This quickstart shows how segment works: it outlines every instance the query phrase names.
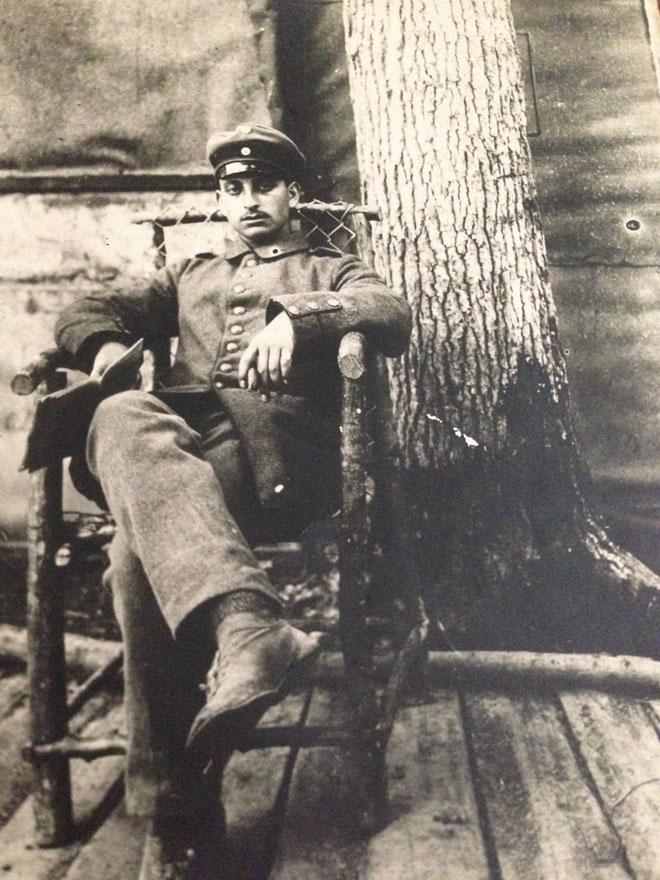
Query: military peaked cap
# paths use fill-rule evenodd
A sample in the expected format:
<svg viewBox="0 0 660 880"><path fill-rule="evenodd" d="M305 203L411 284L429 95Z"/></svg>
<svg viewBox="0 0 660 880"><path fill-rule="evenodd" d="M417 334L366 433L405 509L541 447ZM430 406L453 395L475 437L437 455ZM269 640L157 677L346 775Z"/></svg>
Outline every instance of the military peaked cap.
<svg viewBox="0 0 660 880"><path fill-rule="evenodd" d="M207 155L216 176L221 178L256 171L276 171L288 179L299 180L304 172L306 160L304 155L292 140L278 130L266 126L253 123L246 123L237 126L233 131L215 133L210 138L207 145Z"/></svg>

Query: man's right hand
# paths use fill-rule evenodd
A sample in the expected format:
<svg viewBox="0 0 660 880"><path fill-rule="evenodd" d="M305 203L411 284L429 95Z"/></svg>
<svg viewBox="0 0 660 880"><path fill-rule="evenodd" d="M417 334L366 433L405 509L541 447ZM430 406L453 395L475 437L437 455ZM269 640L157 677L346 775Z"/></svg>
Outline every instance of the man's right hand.
<svg viewBox="0 0 660 880"><path fill-rule="evenodd" d="M109 341L102 345L95 357L92 370L90 374L91 378L100 379L111 364L119 358L122 354L128 350L129 346L117 341Z"/></svg>

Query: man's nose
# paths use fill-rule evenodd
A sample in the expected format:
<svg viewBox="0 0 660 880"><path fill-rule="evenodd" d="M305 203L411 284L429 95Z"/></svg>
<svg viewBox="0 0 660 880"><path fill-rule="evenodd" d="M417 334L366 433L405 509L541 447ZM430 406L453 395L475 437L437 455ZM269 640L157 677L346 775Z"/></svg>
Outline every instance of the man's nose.
<svg viewBox="0 0 660 880"><path fill-rule="evenodd" d="M248 209L252 209L257 207L257 203L256 194L250 185L244 187L243 194L243 202L244 208Z"/></svg>

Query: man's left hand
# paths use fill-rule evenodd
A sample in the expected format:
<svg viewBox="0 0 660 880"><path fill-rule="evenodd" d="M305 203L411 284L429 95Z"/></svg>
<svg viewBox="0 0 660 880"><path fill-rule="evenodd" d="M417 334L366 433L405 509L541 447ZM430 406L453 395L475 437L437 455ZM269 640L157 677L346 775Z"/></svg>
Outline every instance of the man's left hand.
<svg viewBox="0 0 660 880"><path fill-rule="evenodd" d="M268 399L271 392L279 393L286 382L291 368L295 340L292 322L286 312L282 311L258 333L252 339L245 350L239 362L238 375L240 387L252 390L260 390L264 399Z"/></svg>

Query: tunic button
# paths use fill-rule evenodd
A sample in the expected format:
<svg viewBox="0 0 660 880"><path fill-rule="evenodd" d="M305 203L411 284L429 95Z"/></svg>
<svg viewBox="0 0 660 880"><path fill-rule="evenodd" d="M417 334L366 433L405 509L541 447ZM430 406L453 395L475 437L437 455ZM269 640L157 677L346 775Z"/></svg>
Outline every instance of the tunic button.
<svg viewBox="0 0 660 880"><path fill-rule="evenodd" d="M271 254L274 255L278 255L280 252L279 248L275 247L273 249L272 247Z"/></svg>
<svg viewBox="0 0 660 880"><path fill-rule="evenodd" d="M235 315L241 315L245 314L246 310L246 308L242 306L236 306L232 308L232 313Z"/></svg>
<svg viewBox="0 0 660 880"><path fill-rule="evenodd" d="M233 291L236 293L241 293L245 291L245 287L240 284L238 284L233 287Z"/></svg>
<svg viewBox="0 0 660 880"><path fill-rule="evenodd" d="M222 362L219 367L220 371L224 373L227 373L231 371L232 367L230 363L226 362Z"/></svg>
<svg viewBox="0 0 660 880"><path fill-rule="evenodd" d="M238 350L238 345L237 343L233 341L229 341L226 345L226 350L229 352L234 352Z"/></svg>
<svg viewBox="0 0 660 880"><path fill-rule="evenodd" d="M297 306L293 305L288 308L288 311L290 314L297 315L299 314L300 310Z"/></svg>
<svg viewBox="0 0 660 880"><path fill-rule="evenodd" d="M334 307L339 306L340 302L335 298L329 298L327 302L329 306Z"/></svg>
<svg viewBox="0 0 660 880"><path fill-rule="evenodd" d="M214 382L214 386L217 388L221 388L223 387L223 383L221 380L217 379L215 379Z"/></svg>
<svg viewBox="0 0 660 880"><path fill-rule="evenodd" d="M307 303L309 309L313 310L317 310L319 307L318 303L314 301Z"/></svg>
<svg viewBox="0 0 660 880"><path fill-rule="evenodd" d="M230 326L229 331L234 335L238 335L242 333L244 329L243 325L237 324L233 324L235 325Z"/></svg>

